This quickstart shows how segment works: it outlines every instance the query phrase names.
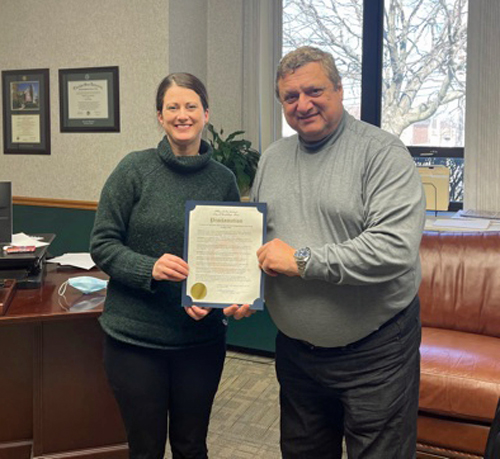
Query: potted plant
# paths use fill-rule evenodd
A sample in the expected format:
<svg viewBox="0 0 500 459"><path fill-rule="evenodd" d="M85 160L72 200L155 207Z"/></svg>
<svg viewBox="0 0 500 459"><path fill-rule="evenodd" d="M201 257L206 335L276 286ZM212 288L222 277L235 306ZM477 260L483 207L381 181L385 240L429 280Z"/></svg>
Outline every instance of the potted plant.
<svg viewBox="0 0 500 459"><path fill-rule="evenodd" d="M222 127L219 134L211 123L207 127L212 138L209 141L213 149L213 155L214 159L226 166L235 174L241 195L244 195L248 193L253 182L257 169L258 162L260 158L259 152L251 147L251 142L245 139L236 138L244 134L244 131L236 131L228 135L225 139L222 137L224 132Z"/></svg>

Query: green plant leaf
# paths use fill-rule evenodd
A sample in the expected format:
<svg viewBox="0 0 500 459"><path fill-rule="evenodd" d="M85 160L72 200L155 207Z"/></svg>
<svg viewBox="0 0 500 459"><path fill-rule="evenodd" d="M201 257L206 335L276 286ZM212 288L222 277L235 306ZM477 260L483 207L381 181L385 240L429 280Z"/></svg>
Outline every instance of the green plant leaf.
<svg viewBox="0 0 500 459"><path fill-rule="evenodd" d="M251 142L246 139L236 139L236 137L243 135L245 131L235 131L227 136L224 140L223 135L222 127L219 134L212 124L206 125L211 138L209 141L213 149L213 158L227 167L235 174L241 194L247 192L253 182L257 169L260 153L251 147Z"/></svg>
<svg viewBox="0 0 500 459"><path fill-rule="evenodd" d="M231 142L235 137L239 135L243 135L245 131L236 131L232 133L226 138L226 142Z"/></svg>

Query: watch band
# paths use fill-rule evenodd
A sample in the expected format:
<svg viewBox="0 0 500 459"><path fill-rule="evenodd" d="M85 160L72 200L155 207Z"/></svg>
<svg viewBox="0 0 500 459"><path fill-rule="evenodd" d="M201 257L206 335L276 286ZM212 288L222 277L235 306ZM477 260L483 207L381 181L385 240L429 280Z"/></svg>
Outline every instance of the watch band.
<svg viewBox="0 0 500 459"><path fill-rule="evenodd" d="M295 261L296 261L299 273L302 276L304 273L308 262L311 256L311 251L309 247L305 247L298 249L294 254Z"/></svg>

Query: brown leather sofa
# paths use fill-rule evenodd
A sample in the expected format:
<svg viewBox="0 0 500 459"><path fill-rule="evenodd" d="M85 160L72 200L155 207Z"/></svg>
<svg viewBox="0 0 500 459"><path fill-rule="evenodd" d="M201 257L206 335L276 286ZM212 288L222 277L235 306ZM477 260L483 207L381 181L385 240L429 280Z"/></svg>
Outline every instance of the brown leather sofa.
<svg viewBox="0 0 500 459"><path fill-rule="evenodd" d="M424 232L420 251L423 278L420 290L422 328L421 362L421 380L418 425L418 458L443 458L478 459L483 457L488 434L500 393L500 232L470 233L456 233Z"/></svg>

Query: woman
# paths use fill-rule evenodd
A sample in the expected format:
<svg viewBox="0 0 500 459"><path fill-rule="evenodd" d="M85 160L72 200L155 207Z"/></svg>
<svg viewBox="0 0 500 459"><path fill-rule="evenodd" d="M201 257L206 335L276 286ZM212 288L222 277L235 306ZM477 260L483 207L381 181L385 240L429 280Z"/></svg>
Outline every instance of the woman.
<svg viewBox="0 0 500 459"><path fill-rule="evenodd" d="M202 132L209 118L207 93L203 83L191 74L178 73L167 76L159 85L156 101L158 120L166 135L156 148L131 153L122 160L107 180L102 192L91 241L91 253L96 263L110 278L105 306L100 322L106 334L104 357L106 372L121 411L127 433L131 458L163 459L168 426L169 439L174 458L207 458L206 439L211 408L220 379L225 355L226 314L240 318L251 314L247 305L240 307L234 305L223 310L197 307L180 307L181 283L188 275L189 267L181 257L183 252L185 201L189 200L238 201L239 195L234 175L226 168L212 159L211 146L202 139Z"/></svg>

